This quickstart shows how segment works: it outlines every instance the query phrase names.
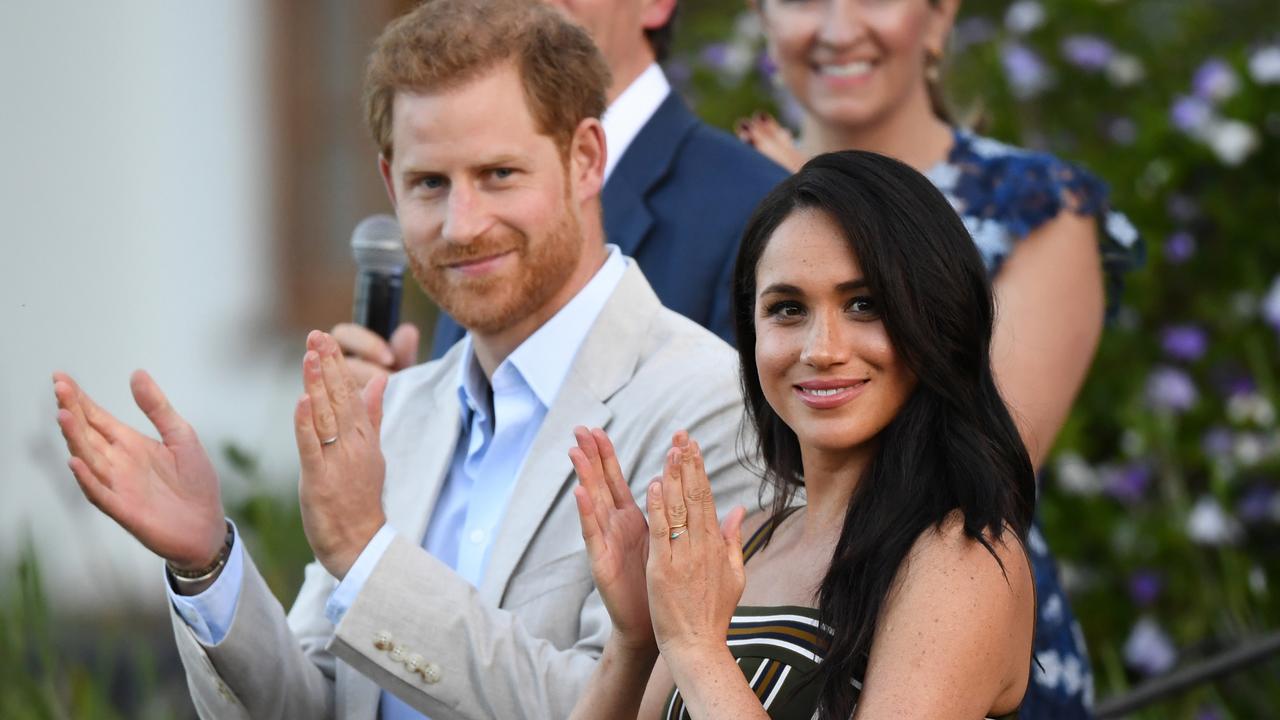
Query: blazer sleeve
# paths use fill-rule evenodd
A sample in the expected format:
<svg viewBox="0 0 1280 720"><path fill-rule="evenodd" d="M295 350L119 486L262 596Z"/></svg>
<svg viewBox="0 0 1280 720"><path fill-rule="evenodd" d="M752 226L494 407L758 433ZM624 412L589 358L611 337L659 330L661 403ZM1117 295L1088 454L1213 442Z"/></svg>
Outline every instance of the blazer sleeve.
<svg viewBox="0 0 1280 720"><path fill-rule="evenodd" d="M486 604L475 588L442 562L402 536L396 536L337 628L330 650L337 657L433 720L461 720L465 718L567 717L593 671L611 627L600 596L593 589L577 614L578 638L573 646L562 650L549 641L532 635L515 613Z"/></svg>
<svg viewBox="0 0 1280 720"><path fill-rule="evenodd" d="M316 562L307 566L303 587L288 617L245 551L243 583L233 620L226 637L216 645L204 645L170 604L170 612L180 657L184 667L192 699L200 718L211 720L268 720L306 717L323 719L334 717L334 658L324 649L333 628L324 617L323 605L335 582Z"/></svg>

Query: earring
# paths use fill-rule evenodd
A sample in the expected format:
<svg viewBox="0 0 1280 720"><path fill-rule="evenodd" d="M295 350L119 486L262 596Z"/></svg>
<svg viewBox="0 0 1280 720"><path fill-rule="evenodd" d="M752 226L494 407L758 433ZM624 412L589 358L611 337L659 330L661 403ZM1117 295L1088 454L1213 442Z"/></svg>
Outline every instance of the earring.
<svg viewBox="0 0 1280 720"><path fill-rule="evenodd" d="M936 83L940 81L942 54L930 48L926 50L926 59L924 72L926 79L929 83Z"/></svg>

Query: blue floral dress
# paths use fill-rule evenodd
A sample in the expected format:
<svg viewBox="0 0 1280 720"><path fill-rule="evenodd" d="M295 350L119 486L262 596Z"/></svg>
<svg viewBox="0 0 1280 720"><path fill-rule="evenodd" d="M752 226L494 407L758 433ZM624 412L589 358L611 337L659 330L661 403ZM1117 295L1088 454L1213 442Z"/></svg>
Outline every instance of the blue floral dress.
<svg viewBox="0 0 1280 720"><path fill-rule="evenodd" d="M1096 177L1049 154L1025 150L957 129L949 157L925 173L956 208L972 235L990 275L994 278L1020 241L1065 209L1097 218L1109 317L1117 305L1124 273L1142 264L1144 253L1141 238L1126 217L1108 207L1106 185ZM1020 710L1021 718L1086 718L1092 716L1093 680L1083 635L1062 591L1055 563L1037 523L1031 530L1028 545L1036 583L1038 606L1032 681Z"/></svg>

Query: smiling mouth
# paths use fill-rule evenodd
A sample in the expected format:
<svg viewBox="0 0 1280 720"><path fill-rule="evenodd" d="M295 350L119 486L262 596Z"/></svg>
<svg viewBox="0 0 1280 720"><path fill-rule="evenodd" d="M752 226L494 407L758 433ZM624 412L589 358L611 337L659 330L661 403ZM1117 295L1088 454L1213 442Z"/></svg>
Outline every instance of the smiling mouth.
<svg viewBox="0 0 1280 720"><path fill-rule="evenodd" d="M515 252L515 250L508 250L499 253L478 258L471 258L455 262L444 263L443 267L469 275L484 274L492 270L502 259Z"/></svg>
<svg viewBox="0 0 1280 720"><path fill-rule="evenodd" d="M828 63L819 63L814 66L818 74L826 77L843 79L864 77L874 69L875 64L870 61L853 61L840 64Z"/></svg>
<svg viewBox="0 0 1280 720"><path fill-rule="evenodd" d="M793 389L801 401L812 407L820 409L827 409L840 406L858 396L869 383L869 379L863 379L851 380L815 381L794 385Z"/></svg>

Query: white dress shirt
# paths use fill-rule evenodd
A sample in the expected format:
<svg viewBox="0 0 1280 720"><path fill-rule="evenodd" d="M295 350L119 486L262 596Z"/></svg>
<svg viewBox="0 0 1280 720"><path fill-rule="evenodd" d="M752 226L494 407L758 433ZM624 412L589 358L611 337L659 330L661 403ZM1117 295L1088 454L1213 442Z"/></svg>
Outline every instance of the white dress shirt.
<svg viewBox="0 0 1280 720"><path fill-rule="evenodd" d="M657 62L653 63L624 90L606 110L601 120L606 138L607 151L604 178L607 182L619 160L635 138L672 91L669 82Z"/></svg>
<svg viewBox="0 0 1280 720"><path fill-rule="evenodd" d="M464 338L466 356L458 380L461 430L449 473L438 497L421 546L473 584L480 583L496 529L507 507L514 482L542 422L590 328L631 262L617 247L609 244L606 261L582 290L499 365L491 381L486 379L471 347L470 335ZM216 644L224 638L233 620L243 578L242 547L237 533L232 553L222 573L206 591L194 596L182 596L168 590L173 605L203 643ZM331 595L324 611L336 626L349 609L396 533L395 529L385 524L373 537ZM379 711L381 720L411 720L425 717L383 690Z"/></svg>

